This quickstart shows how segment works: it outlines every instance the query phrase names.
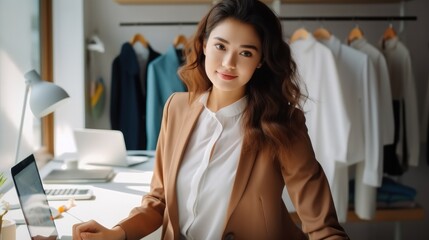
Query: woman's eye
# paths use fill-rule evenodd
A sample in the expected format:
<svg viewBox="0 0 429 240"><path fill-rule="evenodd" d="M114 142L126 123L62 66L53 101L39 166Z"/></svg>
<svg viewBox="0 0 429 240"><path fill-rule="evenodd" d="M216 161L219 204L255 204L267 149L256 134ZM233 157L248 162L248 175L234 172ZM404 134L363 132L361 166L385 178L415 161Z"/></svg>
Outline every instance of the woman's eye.
<svg viewBox="0 0 429 240"><path fill-rule="evenodd" d="M248 51L245 51L241 53L241 55L247 57L251 57L252 55L252 53Z"/></svg>
<svg viewBox="0 0 429 240"><path fill-rule="evenodd" d="M215 44L216 49L223 50L225 50L225 46L221 44Z"/></svg>

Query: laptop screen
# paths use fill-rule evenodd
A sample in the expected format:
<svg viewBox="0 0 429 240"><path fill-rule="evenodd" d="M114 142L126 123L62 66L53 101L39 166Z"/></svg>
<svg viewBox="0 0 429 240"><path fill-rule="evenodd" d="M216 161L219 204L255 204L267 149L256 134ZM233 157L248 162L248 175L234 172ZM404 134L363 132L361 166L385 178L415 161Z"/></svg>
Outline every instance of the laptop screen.
<svg viewBox="0 0 429 240"><path fill-rule="evenodd" d="M58 238L58 234L56 228L40 177L36 163L33 155L30 155L11 169L13 179L23 214L32 240L39 240L41 239L54 240Z"/></svg>

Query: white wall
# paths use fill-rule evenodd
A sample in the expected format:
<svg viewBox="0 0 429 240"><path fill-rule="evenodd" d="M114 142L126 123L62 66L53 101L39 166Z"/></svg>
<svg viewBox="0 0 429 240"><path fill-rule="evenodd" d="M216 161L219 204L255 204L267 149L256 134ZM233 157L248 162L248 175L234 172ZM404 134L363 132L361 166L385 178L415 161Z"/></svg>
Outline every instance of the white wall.
<svg viewBox="0 0 429 240"><path fill-rule="evenodd" d="M70 101L54 112L54 136L55 140L54 145L55 155L59 155L66 152L74 152L76 149L74 142L72 129L77 128L81 128L85 127L85 99L84 94L85 90L84 83L84 30L83 21L84 17L83 0L76 0L72 1L66 0L55 0L53 3L53 52L54 82L65 89L70 96Z"/></svg>
<svg viewBox="0 0 429 240"><path fill-rule="evenodd" d="M93 0L85 2L85 34L87 38L96 31L106 46L106 53L97 55L97 63L100 68L98 74L103 77L107 85L107 102L103 116L99 119L94 119L86 115L86 127L110 128L109 113L110 74L112 61L119 53L121 45L136 33L142 33L156 51L163 53L172 42L175 36L182 33L188 35L195 30L195 26L145 26L119 27L120 22L149 22L172 21L198 21L206 12L210 5L119 5L113 1ZM406 22L400 37L409 48L412 56L418 89L420 110L429 74L428 62L429 22L429 0L413 0L404 4L404 15L418 16L418 21ZM280 9L280 16L399 16L401 12L401 3L392 4L348 4L344 5L334 4L312 4L282 5ZM340 22L306 22L294 21L292 22L283 22L286 37L291 35L295 29L303 26L311 31L320 26L327 28L340 39L345 40L349 32L356 24L360 26L369 42L376 45L390 22L354 22L350 21ZM381 223L354 223L344 224L352 239L380 240L387 239L394 239L395 223L391 222ZM426 162L421 161L419 168L411 168L402 178L403 183L416 188L418 192L417 199L425 209L427 217L429 214L429 168ZM403 239L409 239L424 240L429 239L429 233L426 229L429 223L427 218L423 221L416 221L406 222L402 224ZM391 22L396 30L402 29L399 22Z"/></svg>
<svg viewBox="0 0 429 240"><path fill-rule="evenodd" d="M31 69L39 70L38 32L37 34L38 21L33 21L38 19L38 8L37 1L31 0L2 0L0 3L0 134L0 172L4 172L9 173L9 169L14 164L19 125L24 101L25 83L24 74ZM34 130L40 127L40 121L35 119L28 106L27 108L19 157L19 159L30 154L33 150L33 146L40 144L40 136Z"/></svg>

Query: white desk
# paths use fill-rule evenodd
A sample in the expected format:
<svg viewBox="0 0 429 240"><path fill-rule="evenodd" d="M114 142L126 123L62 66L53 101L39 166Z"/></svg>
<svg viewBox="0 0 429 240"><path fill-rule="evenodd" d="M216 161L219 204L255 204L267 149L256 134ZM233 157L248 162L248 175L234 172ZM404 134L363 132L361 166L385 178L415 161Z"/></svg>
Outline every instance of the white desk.
<svg viewBox="0 0 429 240"><path fill-rule="evenodd" d="M72 225L81 221L87 221L93 219L97 221L108 228L112 227L128 215L131 209L136 206L139 206L142 196L148 192L150 187L150 182L153 172L154 159L152 159L144 163L128 168L114 168L116 175L109 183L97 183L84 185L92 188L96 199L88 200L80 200L76 201L76 206L72 208L60 218L55 220L58 231L60 235L71 235L72 229ZM61 167L62 163L57 161L52 161L39 170L42 178L52 169ZM30 239L26 225L17 225L17 240L23 240ZM4 199L12 204L18 204L15 188L11 188L4 196ZM15 209L8 212L5 218L10 219L23 219L21 209ZM159 230L144 238L145 240L160 239L161 231ZM50 206L56 208L67 203L65 201L49 201ZM64 187L77 185L64 185L44 184L47 186L59 186ZM84 186L80 184L77 186Z"/></svg>

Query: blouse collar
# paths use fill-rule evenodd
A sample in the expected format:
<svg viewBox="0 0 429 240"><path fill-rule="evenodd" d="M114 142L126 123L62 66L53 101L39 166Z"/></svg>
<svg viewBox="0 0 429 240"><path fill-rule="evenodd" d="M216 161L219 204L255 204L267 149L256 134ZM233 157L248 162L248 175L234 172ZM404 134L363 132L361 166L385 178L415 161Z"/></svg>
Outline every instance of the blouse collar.
<svg viewBox="0 0 429 240"><path fill-rule="evenodd" d="M340 40L336 37L333 35L332 35L326 40L322 40L321 42L330 49L335 57L337 59L340 54L340 52L342 44Z"/></svg>
<svg viewBox="0 0 429 240"><path fill-rule="evenodd" d="M391 50L395 49L397 45L399 40L398 37L394 37L390 39L384 41L384 45L383 43L382 46L383 50Z"/></svg>
<svg viewBox="0 0 429 240"><path fill-rule="evenodd" d="M200 98L200 102L205 108L205 109L214 114L218 116L233 117L238 115L242 113L247 105L247 96L245 96L233 103L220 109L215 113L214 113L209 109L207 107L207 103L209 94L209 90L208 92L203 93Z"/></svg>
<svg viewBox="0 0 429 240"><path fill-rule="evenodd" d="M350 45L351 46L356 49L361 49L367 44L367 40L363 37L358 39L357 39L351 42Z"/></svg>
<svg viewBox="0 0 429 240"><path fill-rule="evenodd" d="M291 48L297 52L304 52L308 51L315 45L317 41L315 39L312 35L313 34L308 34L306 38L304 39L300 39L295 41L290 44Z"/></svg>

